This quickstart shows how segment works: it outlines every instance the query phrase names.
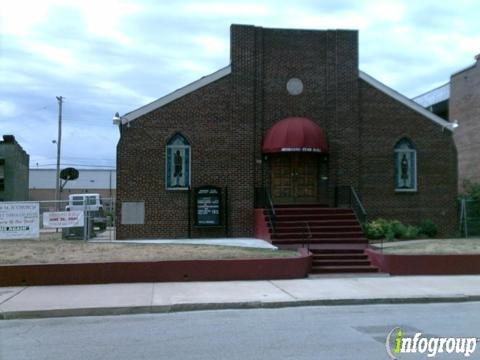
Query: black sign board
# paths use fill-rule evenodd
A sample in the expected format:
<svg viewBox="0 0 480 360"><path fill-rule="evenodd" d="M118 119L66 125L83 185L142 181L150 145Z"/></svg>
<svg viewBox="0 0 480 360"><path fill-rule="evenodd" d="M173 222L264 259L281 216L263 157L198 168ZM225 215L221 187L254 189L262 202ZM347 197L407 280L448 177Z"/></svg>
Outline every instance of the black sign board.
<svg viewBox="0 0 480 360"><path fill-rule="evenodd" d="M204 186L195 189L195 200L196 226L221 226L221 192L220 188L215 187L211 186Z"/></svg>

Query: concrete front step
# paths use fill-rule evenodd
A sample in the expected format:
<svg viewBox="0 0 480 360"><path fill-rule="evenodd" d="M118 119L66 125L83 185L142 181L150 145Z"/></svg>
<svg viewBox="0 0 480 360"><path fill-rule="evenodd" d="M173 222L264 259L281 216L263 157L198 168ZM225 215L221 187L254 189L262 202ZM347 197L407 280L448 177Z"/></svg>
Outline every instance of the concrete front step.
<svg viewBox="0 0 480 360"><path fill-rule="evenodd" d="M281 209L275 209L276 215L302 215L323 214L351 214L353 213L352 209L344 208L281 208ZM268 211L264 211L264 215L268 215Z"/></svg>
<svg viewBox="0 0 480 360"><path fill-rule="evenodd" d="M369 259L365 259L346 259L320 260L314 259L312 265L313 267L322 266L370 266L371 264Z"/></svg>
<svg viewBox="0 0 480 360"><path fill-rule="evenodd" d="M358 226L359 227L352 226L347 227L336 227L324 228L320 227L310 228L310 232L313 234L324 233L362 233L363 235L362 229ZM304 226L303 228L299 227L289 227L275 228L275 231L269 228L269 233L273 235L281 235L289 233L294 233L298 234L299 233L303 235L308 233L308 228Z"/></svg>
<svg viewBox="0 0 480 360"><path fill-rule="evenodd" d="M312 269L311 273L352 273L378 272L378 268L373 266L313 266Z"/></svg>
<svg viewBox="0 0 480 360"><path fill-rule="evenodd" d="M275 205L275 209L279 209L288 208L286 209L293 208L331 208L326 204L300 204L290 205L292 204L278 205L279 204Z"/></svg>
<svg viewBox="0 0 480 360"><path fill-rule="evenodd" d="M312 214L300 215L294 214L296 215L277 215L276 220L276 225L281 223L284 221L289 221L287 222L296 221L304 222L306 221L310 222L311 221L334 220L356 220L355 214L351 213L345 214Z"/></svg>
<svg viewBox="0 0 480 360"><path fill-rule="evenodd" d="M368 243L367 238L332 238L310 239L306 238L304 239L276 239L272 240L272 244L276 246L284 244L300 244L298 245L305 244L363 244L367 245Z"/></svg>
<svg viewBox="0 0 480 360"><path fill-rule="evenodd" d="M266 223L268 224L272 239L272 244L284 249L291 249L301 247L309 249L313 253L312 273L320 274L325 273L357 273L378 272L377 268L371 265L370 260L363 250L368 246L368 242L352 209L346 208L332 208L306 207L298 206L286 206L276 209L276 220L274 230L269 222L268 212L264 211Z"/></svg>
<svg viewBox="0 0 480 360"><path fill-rule="evenodd" d="M324 232L320 231L312 232L306 232L296 233L290 232L282 233L275 232L272 236L272 240L293 239L303 239L307 238L316 239L322 239L326 238L331 239L343 239L347 238L354 239L365 239L364 233L359 231L351 232Z"/></svg>
<svg viewBox="0 0 480 360"><path fill-rule="evenodd" d="M319 251L325 249L337 248L347 250L344 252L348 252L348 250L358 251L362 252L368 247L368 243L359 242L355 243L325 243L303 244L296 243L288 244L281 244L273 245L283 250L291 250L295 251L301 248L306 249L310 251Z"/></svg>
<svg viewBox="0 0 480 360"><path fill-rule="evenodd" d="M333 253L317 254L313 253L312 258L313 256L313 261L322 260L342 260L346 259L355 260L368 260L368 256L360 251L357 253Z"/></svg>
<svg viewBox="0 0 480 360"><path fill-rule="evenodd" d="M308 221L308 225L312 228L313 227L333 227L356 226L360 227L359 223L358 223L357 219L349 219L345 220L341 219L339 220L314 220ZM305 228L305 221L301 220L293 220L293 221L282 219L282 221L277 221L275 228L285 228L296 227ZM265 220L267 223L270 228L269 218L265 216Z"/></svg>
<svg viewBox="0 0 480 360"><path fill-rule="evenodd" d="M334 233L345 232L362 232L362 227L359 225L338 225L332 226L312 225L308 222L308 228L305 223L303 224L291 225L287 226L284 224L282 224L275 226L275 234L292 233L299 232L303 232L309 229L311 233L322 232ZM272 231L272 229L269 230Z"/></svg>

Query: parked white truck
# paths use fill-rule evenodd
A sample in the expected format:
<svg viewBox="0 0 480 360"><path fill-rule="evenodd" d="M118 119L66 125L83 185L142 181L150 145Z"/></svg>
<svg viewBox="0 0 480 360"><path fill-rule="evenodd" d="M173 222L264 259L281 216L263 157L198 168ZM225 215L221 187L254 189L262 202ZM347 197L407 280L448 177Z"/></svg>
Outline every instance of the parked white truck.
<svg viewBox="0 0 480 360"><path fill-rule="evenodd" d="M66 207L66 211L70 211L74 210L83 211L87 212L88 219L93 219L93 225L98 227L102 230L105 230L107 226L107 219L105 215L103 206L101 201L100 194L92 193L84 193L80 194L73 194L69 195L69 203Z"/></svg>

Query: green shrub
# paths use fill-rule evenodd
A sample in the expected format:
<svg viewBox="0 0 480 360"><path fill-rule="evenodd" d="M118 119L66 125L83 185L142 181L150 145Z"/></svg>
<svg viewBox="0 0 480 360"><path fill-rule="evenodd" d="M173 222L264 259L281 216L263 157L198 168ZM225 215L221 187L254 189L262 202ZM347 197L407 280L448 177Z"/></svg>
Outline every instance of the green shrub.
<svg viewBox="0 0 480 360"><path fill-rule="evenodd" d="M364 228L367 237L371 239L379 239L384 238L388 241L391 241L403 234L405 227L402 223L397 220L388 220L381 218L379 218L366 224Z"/></svg>
<svg viewBox="0 0 480 360"><path fill-rule="evenodd" d="M465 179L464 184L465 193L463 195L467 200L466 206L467 216L469 218L468 222L469 234L480 234L480 221L478 220L480 217L480 183L475 183Z"/></svg>
<svg viewBox="0 0 480 360"><path fill-rule="evenodd" d="M464 196L468 197L476 201L480 201L480 183L476 183L467 179L468 180L464 180L463 185L465 192Z"/></svg>
<svg viewBox="0 0 480 360"><path fill-rule="evenodd" d="M367 237L371 239L379 239L384 238L388 228L388 221L384 219L380 218L377 219L366 224L365 223L364 229Z"/></svg>
<svg viewBox="0 0 480 360"><path fill-rule="evenodd" d="M406 226L399 221L397 220L391 220L389 224L389 229L393 234L395 238L402 238L406 231Z"/></svg>
<svg viewBox="0 0 480 360"><path fill-rule="evenodd" d="M364 223L363 229L367 238L372 239L379 239L383 236L379 228L378 228L372 223L366 223L365 225Z"/></svg>
<svg viewBox="0 0 480 360"><path fill-rule="evenodd" d="M387 241L391 241L395 240L395 233L393 227L388 227L385 234L385 240Z"/></svg>
<svg viewBox="0 0 480 360"><path fill-rule="evenodd" d="M418 238L420 231L420 229L419 228L415 226L410 225L405 227L405 231L403 235L402 234L402 239L411 240L409 239L414 239Z"/></svg>
<svg viewBox="0 0 480 360"><path fill-rule="evenodd" d="M428 219L427 219L420 224L419 229L419 233L431 238L435 237L437 235L438 231L437 225L432 221Z"/></svg>
<svg viewBox="0 0 480 360"><path fill-rule="evenodd" d="M387 241L392 241L396 239L413 239L418 238L421 230L417 227L409 225L405 225L397 220L387 220L382 218L378 218L364 225L364 230L367 238L372 239L379 239L383 238Z"/></svg>

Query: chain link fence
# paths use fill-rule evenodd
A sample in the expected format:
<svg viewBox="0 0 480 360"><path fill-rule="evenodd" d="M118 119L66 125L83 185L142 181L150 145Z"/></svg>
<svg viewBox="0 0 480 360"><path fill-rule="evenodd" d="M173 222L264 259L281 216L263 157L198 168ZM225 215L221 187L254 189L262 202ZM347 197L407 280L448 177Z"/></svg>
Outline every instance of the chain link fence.
<svg viewBox="0 0 480 360"><path fill-rule="evenodd" d="M460 198L460 218L459 222L461 235L467 237L480 236L480 201L469 198Z"/></svg>
<svg viewBox="0 0 480 360"><path fill-rule="evenodd" d="M92 194L82 194L85 195L83 199L73 197L69 200L53 200L39 201L40 216L39 220L40 234L41 239L56 238L60 238L68 240L84 240L111 241L115 240L115 198L104 198L100 199L99 206L95 206L94 202L89 200L87 196ZM77 226L57 228L51 226L43 220L49 218L49 214L45 217L45 213L69 212L70 211L79 211L83 213L83 226Z"/></svg>

